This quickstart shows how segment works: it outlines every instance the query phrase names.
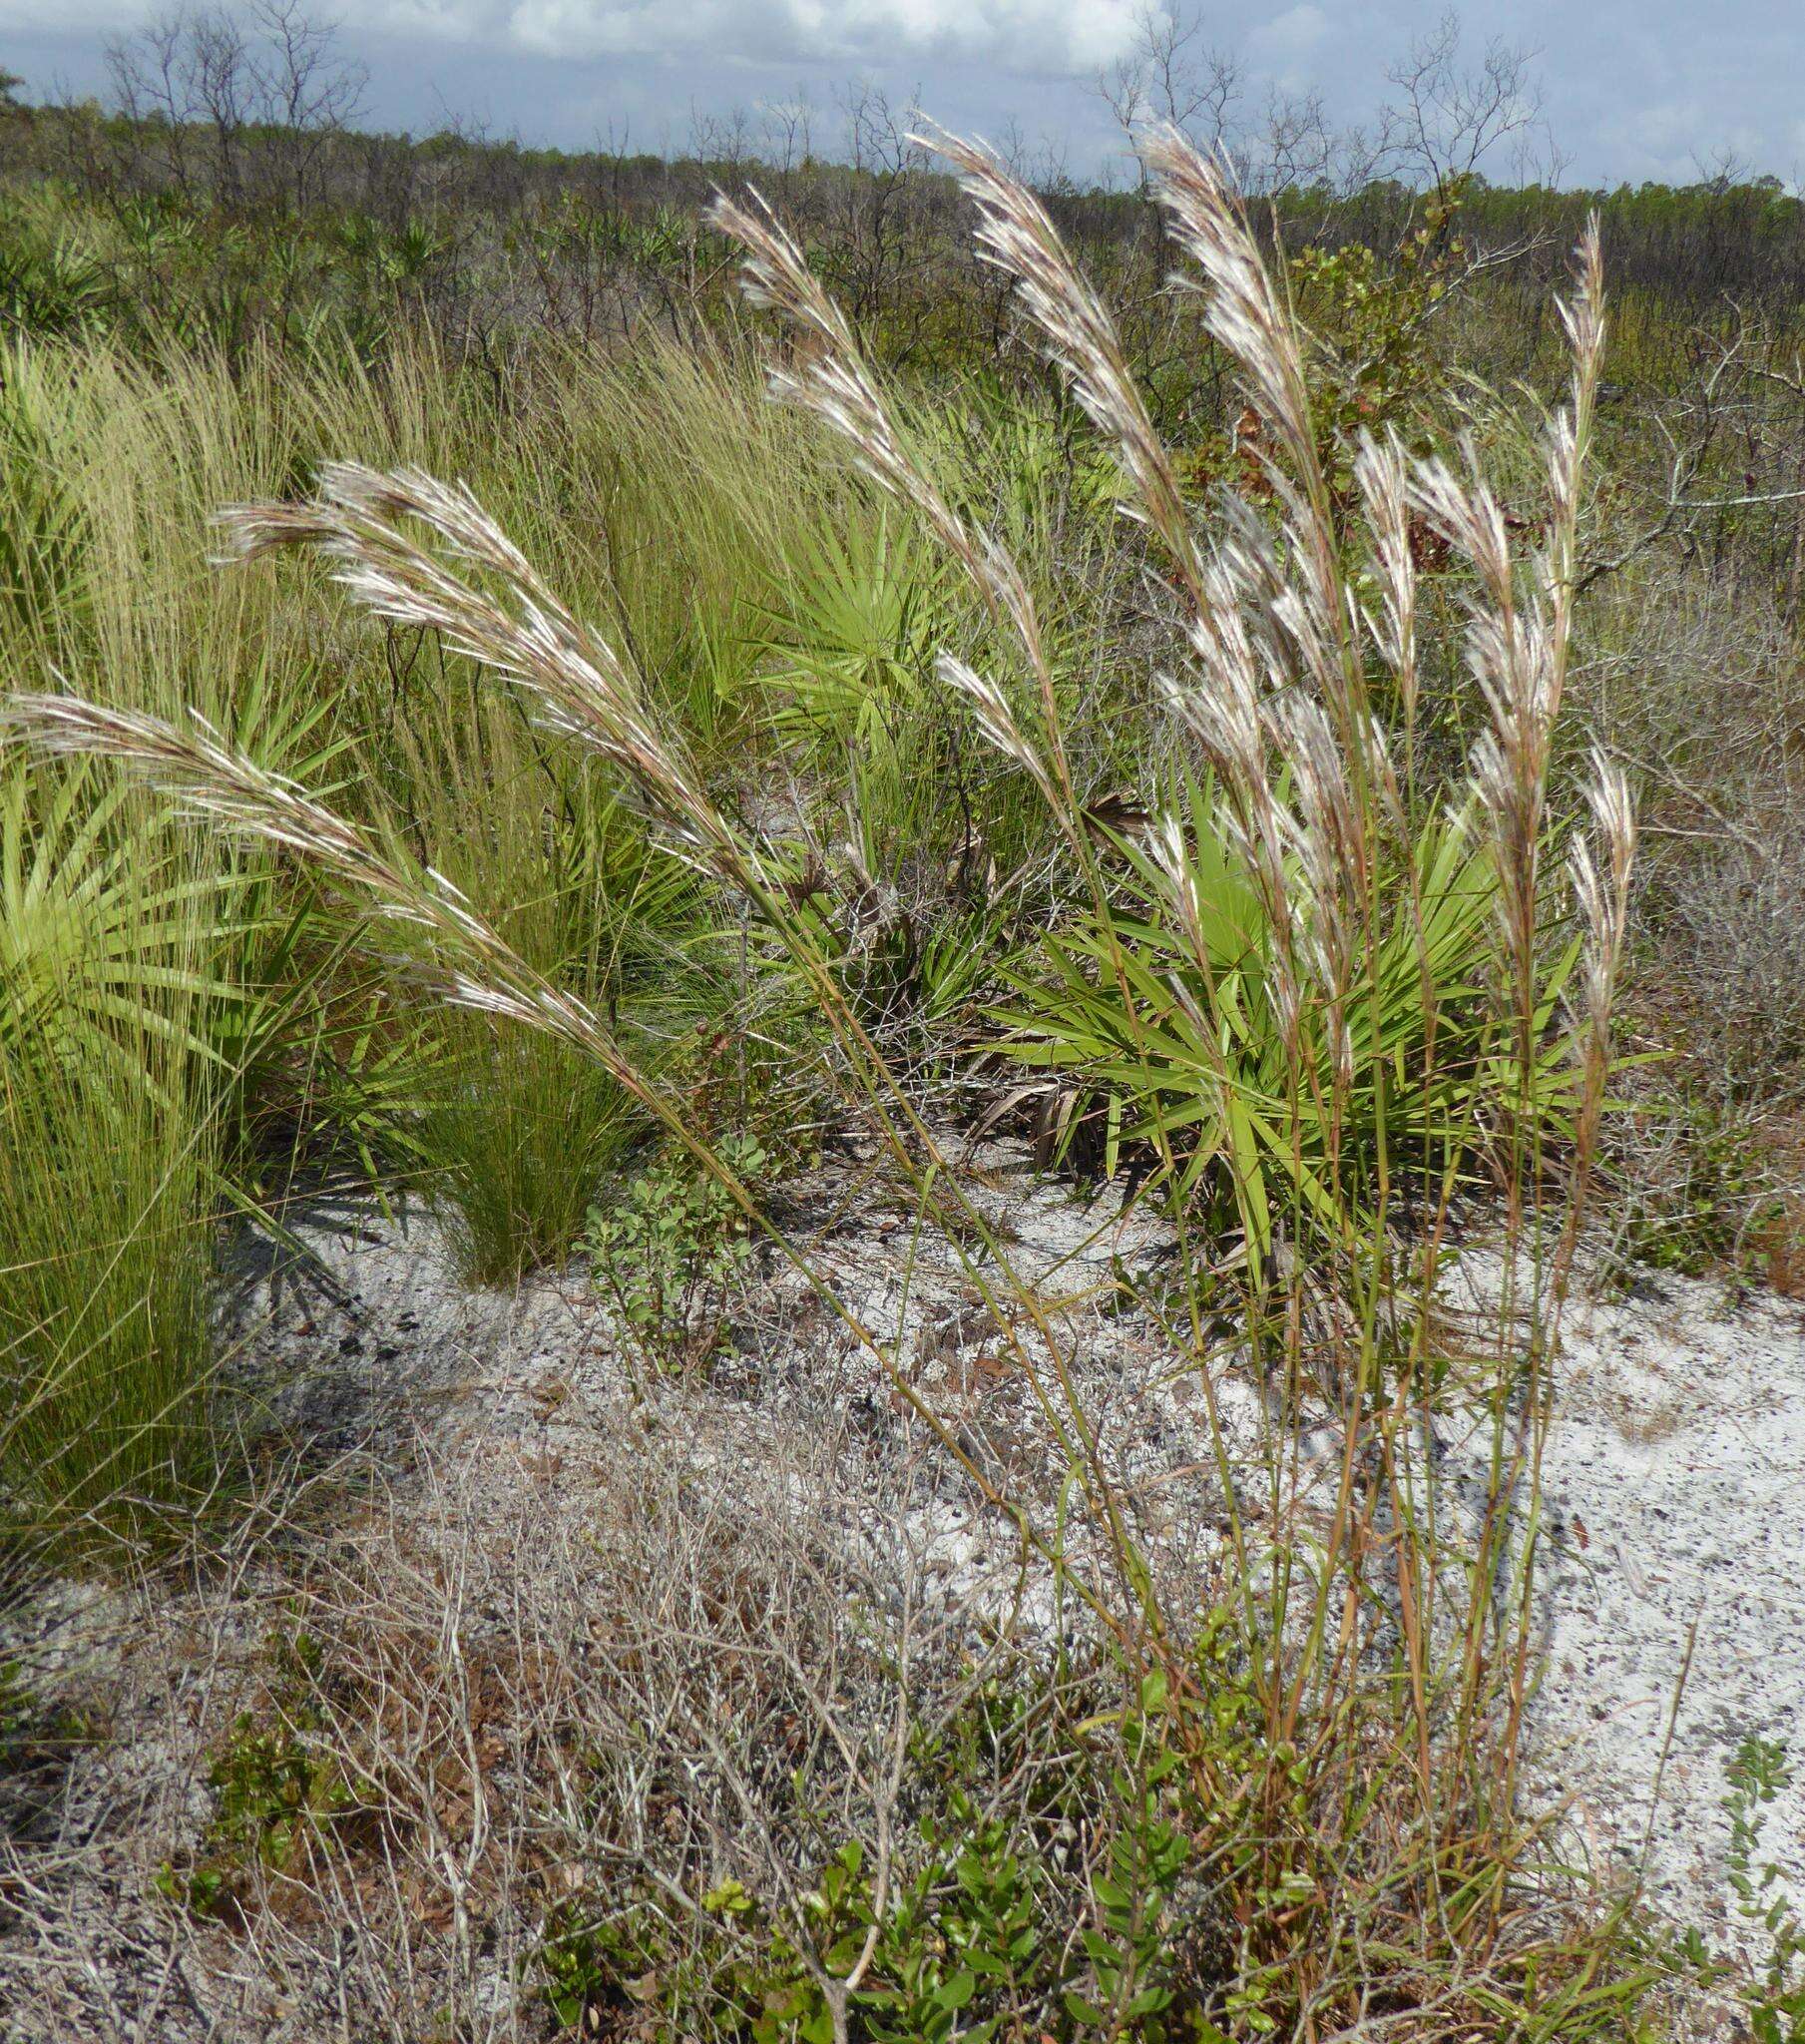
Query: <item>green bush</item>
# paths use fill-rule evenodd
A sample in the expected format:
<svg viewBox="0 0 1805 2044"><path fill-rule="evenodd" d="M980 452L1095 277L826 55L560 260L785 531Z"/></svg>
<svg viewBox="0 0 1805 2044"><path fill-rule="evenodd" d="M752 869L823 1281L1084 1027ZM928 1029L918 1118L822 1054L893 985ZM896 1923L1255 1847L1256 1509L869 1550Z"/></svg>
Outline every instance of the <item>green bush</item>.
<svg viewBox="0 0 1805 2044"><path fill-rule="evenodd" d="M1730 1788L1725 1803L1731 1820L1730 1879L1741 1917L1765 1933L1768 1941L1758 1979L1746 1992L1747 2015L1754 2044L1805 2044L1805 1924L1776 1864L1756 1862L1768 1806L1793 1778L1783 1749L1778 1743L1749 1734L1725 1767Z"/></svg>
<svg viewBox="0 0 1805 2044"><path fill-rule="evenodd" d="M537 1957L547 2001L566 2027L595 2026L606 2008L636 2004L658 2044L700 2034L750 2044L832 2044L837 2000L851 2034L874 2044L981 2044L1005 2038L1207 2040L1222 2038L1179 1973L1179 1948L1207 1934L1185 1911L1198 1810L1188 1808L1179 1756L1160 1745L1161 1697L1150 1694L1148 1713L1109 1714L1080 1732L1041 1695L991 1682L939 1733L916 1732L909 1755L909 1801L919 1812L883 1869L856 1839L833 1847L803 1897L799 1921L729 1875L692 1899L694 1934L675 1925L655 1893L618 1897L605 1916L574 1902L553 1909ZM1036 1785L1019 1803L997 1796L993 1783L1013 1770Z"/></svg>
<svg viewBox="0 0 1805 2044"><path fill-rule="evenodd" d="M688 1158L665 1155L635 1175L617 1197L591 1210L585 1243L596 1277L615 1304L625 1324L662 1366L675 1368L706 1360L718 1352L724 1338L724 1318L733 1287L749 1268L753 1246L749 1221L718 1179L698 1171ZM743 1183L757 1180L770 1160L752 1137L721 1137L714 1148L722 1164Z"/></svg>

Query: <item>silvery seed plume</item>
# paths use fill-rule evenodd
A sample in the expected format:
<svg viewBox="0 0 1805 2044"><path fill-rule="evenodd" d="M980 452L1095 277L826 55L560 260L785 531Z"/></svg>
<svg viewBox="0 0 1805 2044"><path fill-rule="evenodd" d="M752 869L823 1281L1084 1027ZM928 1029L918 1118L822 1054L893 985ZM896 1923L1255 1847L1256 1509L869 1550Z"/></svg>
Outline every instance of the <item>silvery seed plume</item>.
<svg viewBox="0 0 1805 2044"><path fill-rule="evenodd" d="M932 126L917 139L952 163L980 218L975 238L982 256L1015 280L1022 309L1040 333L1047 353L1065 374L1077 402L1100 431L1114 443L1135 488L1139 512L1165 545L1194 604L1205 601L1200 564L1188 514L1166 448L1154 429L1128 363L1116 323L1096 290L1073 262L1045 207L983 146Z"/></svg>
<svg viewBox="0 0 1805 2044"><path fill-rule="evenodd" d="M1146 854L1168 904L1191 949L1193 959L1206 983L1214 970L1212 955L1202 920L1194 867L1181 823L1169 808L1160 811L1145 838Z"/></svg>
<svg viewBox="0 0 1805 2044"><path fill-rule="evenodd" d="M1290 556L1288 614L1282 621L1294 640L1297 658L1336 719L1343 745L1361 743L1363 688L1327 483L1317 446L1301 334L1242 215L1226 164L1203 155L1179 131L1163 127L1144 137L1141 154L1176 241L1201 273L1207 327L1240 364L1252 403L1271 432L1274 451L1257 453L1267 492L1280 508L1287 552ZM1195 290L1199 277L1177 271L1173 283Z"/></svg>
<svg viewBox="0 0 1805 2044"><path fill-rule="evenodd" d="M1226 818L1275 928L1283 931L1290 921L1287 857L1288 829L1268 776L1268 730L1264 716L1258 661L1241 611L1220 605L1192 621L1189 634L1196 661L1181 679L1162 672L1154 679L1169 711L1196 740L1218 775L1224 793Z"/></svg>
<svg viewBox="0 0 1805 2044"><path fill-rule="evenodd" d="M1269 707L1267 717L1295 789L1295 810L1280 810L1304 884L1290 890L1292 944L1321 993L1338 1083L1345 1089L1352 1084L1353 1061L1346 1006L1355 971L1357 905L1367 890L1370 849L1360 807L1347 776L1345 762L1322 705L1306 696L1292 694Z"/></svg>
<svg viewBox="0 0 1805 2044"><path fill-rule="evenodd" d="M1169 700L1214 760L1231 775L1250 780L1265 777L1265 744L1260 729L1260 705L1265 695L1283 692L1303 679L1296 638L1282 618L1294 587L1268 525L1242 498L1225 491L1217 505L1221 528L1204 564L1206 603L1187 621L1186 634L1195 662L1195 692L1185 693L1168 676L1160 679Z"/></svg>
<svg viewBox="0 0 1805 2044"><path fill-rule="evenodd" d="M1521 1003L1530 1003L1536 978L1543 839L1546 815L1548 728L1499 714L1496 704L1493 730L1481 734L1471 753L1472 782L1491 836L1498 897L1498 918L1512 970L1515 991Z"/></svg>
<svg viewBox="0 0 1805 2044"><path fill-rule="evenodd" d="M1466 639L1467 662L1487 704L1500 755L1525 788L1543 776L1559 701L1554 624L1537 600L1508 613L1476 605L1470 617Z"/></svg>
<svg viewBox="0 0 1805 2044"><path fill-rule="evenodd" d="M839 308L808 267L803 253L756 190L749 190L746 205L717 193L708 210L708 224L741 245L741 287L750 304L775 311L809 345L799 367L771 369L767 380L774 397L812 413L849 444L861 467L886 491L913 505L988 597L1019 620L1023 609L1033 616L1020 573L1005 551L958 516L907 446Z"/></svg>
<svg viewBox="0 0 1805 2044"><path fill-rule="evenodd" d="M1554 558L1550 580L1558 585L1571 570L1565 551L1577 522L1582 454L1573 413L1564 409L1551 416L1546 426L1544 455L1550 507L1549 545Z"/></svg>
<svg viewBox="0 0 1805 2044"><path fill-rule="evenodd" d="M1346 708L1333 627L1321 604L1312 600L1314 593L1302 577L1287 584L1273 601L1268 616L1288 649L1287 665L1296 676L1306 680L1318 700Z"/></svg>
<svg viewBox="0 0 1805 2044"><path fill-rule="evenodd" d="M759 882L742 839L716 808L683 751L659 728L613 648L565 607L465 485L447 486L417 470L378 471L340 462L323 468L316 498L306 505L260 504L227 508L216 520L228 538L228 558L251 559L276 547L315 546L332 561L334 578L371 614L402 625L437 629L453 650L504 677L536 704L548 725L601 753L625 777L629 790L661 824L722 875L745 885ZM494 576L512 600L506 603L477 588L404 528L403 520L417 521L438 539L451 559Z"/></svg>
<svg viewBox="0 0 1805 2044"><path fill-rule="evenodd" d="M1036 605L1015 559L995 535L959 516L900 435L842 313L809 269L801 251L755 191L744 206L718 193L708 211L709 222L743 248L742 284L750 302L774 310L809 344L802 366L770 372L772 396L810 412L847 442L857 463L880 487L915 508L940 543L959 561L989 607L1008 621L1023 646L1039 691L1060 799L1055 808L1069 832L1080 828L1063 751L1054 682ZM1002 726L984 728L993 741Z"/></svg>
<svg viewBox="0 0 1805 2044"><path fill-rule="evenodd" d="M226 748L207 722L193 712L188 732L148 714L114 709L65 694L15 694L0 705L0 726L50 757L105 758L119 763L189 815L213 821L237 837L278 847L303 858L362 907L433 932L461 963L417 968L433 990L458 1005L509 1015L566 1039L597 1058L642 1100L648 1090L604 1023L583 1003L537 974L473 908L452 882L429 867L418 877L386 858L365 835L285 777Z"/></svg>
<svg viewBox="0 0 1805 2044"><path fill-rule="evenodd" d="M1344 886L1357 897L1365 892L1370 847L1367 829L1328 717L1319 703L1304 695L1291 695L1271 705L1266 716L1280 754L1292 770L1298 813L1297 847L1311 878L1311 892L1320 899L1339 893Z"/></svg>
<svg viewBox="0 0 1805 2044"><path fill-rule="evenodd" d="M1502 510L1479 468L1477 454L1469 440L1462 447L1465 478L1459 478L1440 455L1412 463L1407 483L1409 503L1435 532L1473 563L1490 602L1507 612L1514 601L1513 570L1508 531Z"/></svg>
<svg viewBox="0 0 1805 2044"><path fill-rule="evenodd" d="M1417 579L1415 559L1410 543L1407 458L1395 430L1381 443L1363 431L1353 469L1363 503L1380 597L1378 611L1368 610L1367 621L1374 643L1396 679L1407 727L1414 724L1418 689L1417 621Z"/></svg>
<svg viewBox="0 0 1805 2044"><path fill-rule="evenodd" d="M1550 604L1562 622L1559 634L1565 654L1565 628L1574 597L1581 475L1590 442L1604 337L1603 290L1597 220L1592 216L1575 253L1576 292L1572 300L1558 303L1573 353L1572 403L1549 421L1545 454L1551 512L1545 554L1544 578Z"/></svg>
<svg viewBox="0 0 1805 2044"><path fill-rule="evenodd" d="M1014 712L998 685L944 649L937 656L936 671L943 684L968 700L978 732L993 746L1028 771L1049 802L1058 803L1052 777L1040 755L1021 730Z"/></svg>
<svg viewBox="0 0 1805 2044"><path fill-rule="evenodd" d="M1210 614L1233 614L1246 641L1257 649L1268 687L1276 692L1298 680L1292 643L1276 622L1276 609L1289 580L1272 528L1254 507L1232 491L1220 495L1216 507L1219 529L1205 570L1211 594Z"/></svg>
<svg viewBox="0 0 1805 2044"><path fill-rule="evenodd" d="M1194 737L1231 792L1239 798L1266 778L1266 751L1256 657L1237 613L1217 612L1217 630L1191 633L1197 663L1180 678L1161 671L1155 680L1169 710Z"/></svg>
<svg viewBox="0 0 1805 2044"><path fill-rule="evenodd" d="M1573 397L1575 415L1582 429L1589 421L1602 364L1605 330L1603 271L1600 225L1596 212L1589 214L1574 253L1576 288L1573 298L1556 300L1572 348L1574 360Z"/></svg>
<svg viewBox="0 0 1805 2044"><path fill-rule="evenodd" d="M1611 1017L1627 922L1629 886L1634 863L1636 828L1627 782L1621 770L1594 751L1594 779L1588 795L1606 867L1602 875L1584 833L1576 832L1570 853L1569 870L1586 930L1579 1003L1584 1026L1579 1048L1581 1086L1575 1122L1575 1147L1578 1170L1583 1175L1589 1167L1604 1103L1611 1058Z"/></svg>
<svg viewBox="0 0 1805 2044"><path fill-rule="evenodd" d="M1570 852L1570 870L1587 930L1583 983L1586 1012L1594 1033L1606 1032L1627 924L1629 887L1633 869L1637 831L1627 780L1621 768L1594 749L1593 777L1586 793L1605 863L1601 874L1584 833L1576 832Z"/></svg>
<svg viewBox="0 0 1805 2044"><path fill-rule="evenodd" d="M1638 831L1626 775L1622 768L1595 747L1592 754L1593 778L1586 794L1598 832L1608 854L1610 884L1613 897L1620 903L1626 902L1637 845ZM1616 912L1619 922L1623 915L1620 907Z"/></svg>
<svg viewBox="0 0 1805 2044"><path fill-rule="evenodd" d="M1305 373L1294 327L1245 222L1225 163L1204 156L1180 131L1168 126L1154 129L1141 140L1141 154L1156 195L1169 219L1174 239L1196 264L1209 288L1205 316L1209 329L1245 370L1257 409L1276 434L1300 474L1314 474L1317 461ZM1173 281L1195 289L1195 278L1180 273Z"/></svg>
<svg viewBox="0 0 1805 2044"><path fill-rule="evenodd" d="M1539 557L1537 582L1520 590L1504 517L1469 444L1464 451L1465 479L1438 458L1412 465L1406 483L1408 503L1471 561L1479 576L1480 590L1468 600L1467 662L1489 710L1490 727L1475 743L1471 757L1472 779L1492 835L1498 881L1500 919L1520 995L1527 999L1535 971L1541 855L1552 732L1560 709L1570 622L1567 605L1548 603L1548 559Z"/></svg>
<svg viewBox="0 0 1805 2044"><path fill-rule="evenodd" d="M1394 823L1401 829L1405 826L1403 792L1395 767L1386 731L1377 716L1370 715L1365 719L1361 749L1369 776L1368 784L1384 802Z"/></svg>

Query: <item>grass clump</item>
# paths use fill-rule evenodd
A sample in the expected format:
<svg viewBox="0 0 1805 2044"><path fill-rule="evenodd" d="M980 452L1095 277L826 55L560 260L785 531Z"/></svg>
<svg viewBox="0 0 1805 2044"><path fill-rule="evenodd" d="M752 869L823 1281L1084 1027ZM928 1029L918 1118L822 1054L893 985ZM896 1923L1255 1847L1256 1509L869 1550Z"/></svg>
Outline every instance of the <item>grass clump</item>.
<svg viewBox="0 0 1805 2044"><path fill-rule="evenodd" d="M467 1282L506 1286L567 1257L579 1241L599 1191L644 1126L644 1118L614 1078L556 1041L505 1034L479 1023L460 1028L438 1049L430 1077L431 1096L415 1132L427 1197L443 1225L457 1269Z"/></svg>
<svg viewBox="0 0 1805 2044"><path fill-rule="evenodd" d="M646 1124L616 1077L569 1044L410 998L404 976L397 988L399 1017L409 1026L415 1113L401 1094L401 1162L440 1221L460 1276L472 1283L505 1285L571 1255L599 1189ZM398 793L407 806L395 828L412 836L426 862L493 915L512 943L554 983L621 1009L645 978L658 908L679 905L667 887L642 920L636 894L650 883L643 849L588 779L558 780L543 772L517 717L492 701L442 721L438 744L413 743ZM667 960L680 955L680 927L657 938Z"/></svg>
<svg viewBox="0 0 1805 2044"><path fill-rule="evenodd" d="M227 1058L244 1034L246 1010L223 971L243 913L243 886L208 871L151 819L129 789L80 770L30 787L17 758L0 763L0 1512L12 1533L73 1538L125 1534L206 1496L218 1478L213 1325L214 1242L226 1179Z"/></svg>
<svg viewBox="0 0 1805 2044"><path fill-rule="evenodd" d="M0 1427L0 1476L13 1526L71 1531L116 1516L140 1523L206 1495L214 1476L212 1297L219 1142L205 1109L84 1073L20 1074L14 1070L0 1102L0 1365L8 1416Z"/></svg>

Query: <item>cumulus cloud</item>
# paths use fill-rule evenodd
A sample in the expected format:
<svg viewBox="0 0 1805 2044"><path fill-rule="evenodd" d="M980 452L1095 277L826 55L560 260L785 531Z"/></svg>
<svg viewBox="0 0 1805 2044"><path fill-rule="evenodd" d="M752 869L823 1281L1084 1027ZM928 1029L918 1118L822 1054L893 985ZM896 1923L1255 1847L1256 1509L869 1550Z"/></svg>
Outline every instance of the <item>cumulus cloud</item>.
<svg viewBox="0 0 1805 2044"><path fill-rule="evenodd" d="M991 61L1017 70L1080 74L1110 62L1130 46L1140 12L1135 0L380 0L363 14L362 26L392 35L425 36L461 43L497 42L534 56L577 61L609 57L672 56L697 51L750 63L804 59L812 63L947 57Z"/></svg>
<svg viewBox="0 0 1805 2044"><path fill-rule="evenodd" d="M1255 26L1249 40L1262 56L1278 61L1294 61L1311 53L1329 33L1329 20L1323 9L1304 0L1304 4L1293 5L1268 22Z"/></svg>

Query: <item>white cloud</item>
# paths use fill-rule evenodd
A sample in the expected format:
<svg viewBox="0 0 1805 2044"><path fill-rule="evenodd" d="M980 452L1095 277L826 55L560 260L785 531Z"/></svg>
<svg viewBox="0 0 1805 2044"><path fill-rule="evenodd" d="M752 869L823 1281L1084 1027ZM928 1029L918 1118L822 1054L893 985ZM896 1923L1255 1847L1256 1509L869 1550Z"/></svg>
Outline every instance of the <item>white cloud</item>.
<svg viewBox="0 0 1805 2044"><path fill-rule="evenodd" d="M1249 41L1262 58L1275 62L1294 62L1310 54L1329 34L1330 22L1322 8L1304 0L1251 31Z"/></svg>
<svg viewBox="0 0 1805 2044"><path fill-rule="evenodd" d="M1087 79L1131 49L1143 0L303 0L317 14L338 19L344 53L371 64L370 118L399 126L432 126L450 107L535 139L580 146L617 118L649 134L799 86L823 94L852 76L880 78L898 100L919 84L924 105L969 129L993 133L1008 119L1071 149L1074 170L1118 162ZM1471 62L1495 33L1552 53L1542 66L1552 125L1583 179L1686 177L1728 145L1753 166L1791 173L1805 151L1795 85L1805 58L1805 15L1767 0L1726 0L1718 30L1701 41L1692 0L1460 0ZM1322 94L1333 120L1365 122L1386 94L1385 70L1444 3L1427 0L1249 0L1238 10L1202 0L1207 39L1245 58L1248 104L1258 105L1268 87ZM34 91L106 91L103 42L168 11L174 0L0 0L0 61L25 73ZM192 0L192 4L246 8L250 0ZM1157 10L1194 0L1150 0Z"/></svg>
<svg viewBox="0 0 1805 2044"><path fill-rule="evenodd" d="M1321 7L1302 0L1269 20L1253 27L1247 35L1247 47L1255 61L1256 71L1286 92L1304 92L1317 82L1323 45L1331 36L1331 21Z"/></svg>
<svg viewBox="0 0 1805 2044"><path fill-rule="evenodd" d="M53 29L61 36L128 31L142 24L149 16L149 8L124 3L120 0L59 0L52 22L45 0L0 0L0 32L14 34Z"/></svg>
<svg viewBox="0 0 1805 2044"><path fill-rule="evenodd" d="M1085 73L1123 54L1133 38L1139 10L1134 0L379 0L363 13L360 26L393 35L422 36L459 43L499 43L533 56L570 60L704 52L719 60L824 62L949 57L988 61L1014 70Z"/></svg>
<svg viewBox="0 0 1805 2044"><path fill-rule="evenodd" d="M455 42L466 42L493 35L500 26L496 9L466 0L373 0L358 22L362 28L400 37L418 37Z"/></svg>

